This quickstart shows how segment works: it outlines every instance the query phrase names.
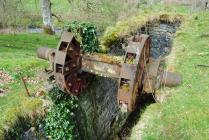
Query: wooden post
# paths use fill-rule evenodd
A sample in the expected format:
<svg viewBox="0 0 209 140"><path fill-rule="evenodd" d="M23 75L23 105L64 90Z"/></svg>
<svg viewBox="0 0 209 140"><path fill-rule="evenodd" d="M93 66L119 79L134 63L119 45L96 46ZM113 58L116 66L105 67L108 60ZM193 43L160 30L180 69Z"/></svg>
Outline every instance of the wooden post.
<svg viewBox="0 0 209 140"><path fill-rule="evenodd" d="M27 96L30 97L30 94L25 81L21 74L19 73L20 76L26 91Z"/></svg>

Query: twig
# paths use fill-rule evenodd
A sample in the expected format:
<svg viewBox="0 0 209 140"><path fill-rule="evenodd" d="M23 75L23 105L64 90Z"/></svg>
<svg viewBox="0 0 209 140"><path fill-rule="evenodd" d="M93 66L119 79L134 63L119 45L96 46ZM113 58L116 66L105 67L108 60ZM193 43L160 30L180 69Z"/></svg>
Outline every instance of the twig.
<svg viewBox="0 0 209 140"><path fill-rule="evenodd" d="M56 14L52 13L52 16L56 18L58 21L59 22L63 22L63 20L61 16L57 16Z"/></svg>
<svg viewBox="0 0 209 140"><path fill-rule="evenodd" d="M209 67L209 65L198 64L197 66L202 67Z"/></svg>

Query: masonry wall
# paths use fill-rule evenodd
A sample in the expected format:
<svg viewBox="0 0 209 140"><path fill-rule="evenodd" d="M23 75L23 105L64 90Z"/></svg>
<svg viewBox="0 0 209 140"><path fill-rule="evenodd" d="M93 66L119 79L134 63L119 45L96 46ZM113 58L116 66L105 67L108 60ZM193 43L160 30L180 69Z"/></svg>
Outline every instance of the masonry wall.
<svg viewBox="0 0 209 140"><path fill-rule="evenodd" d="M161 22L156 22L154 23L149 25L147 30L147 34L149 34L151 38L151 57L155 58L156 59L161 57L162 58L163 58L168 55L171 51L172 47L172 43L174 36L174 34L179 26L179 23Z"/></svg>
<svg viewBox="0 0 209 140"><path fill-rule="evenodd" d="M117 80L115 79L111 79L100 77L94 77L93 80L86 91L79 96L79 110L77 110L77 122L80 134L82 139L87 140L105 140L113 138L119 131L122 126L125 122L126 119L128 115L127 113L122 113L119 108L117 102Z"/></svg>

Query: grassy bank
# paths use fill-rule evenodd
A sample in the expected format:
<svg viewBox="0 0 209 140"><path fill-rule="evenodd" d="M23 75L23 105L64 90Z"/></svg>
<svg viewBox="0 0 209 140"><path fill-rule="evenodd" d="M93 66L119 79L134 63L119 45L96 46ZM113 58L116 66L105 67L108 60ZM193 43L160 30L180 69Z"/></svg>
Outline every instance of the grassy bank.
<svg viewBox="0 0 209 140"><path fill-rule="evenodd" d="M144 113L139 121L132 130L132 135L131 133L130 139L136 140L142 135L142 140L159 140L194 139L192 140L201 139L208 139L209 133L209 109L209 71L208 67L200 66L199 65L209 65L209 38L208 34L209 28L209 12L190 13L186 12L180 8L176 8L176 13L181 13L185 14L184 18L184 22L179 30L176 34L174 41L172 53L170 55L167 60L167 69L171 71L175 71L181 74L183 78L183 84L175 88L163 88L160 90L161 94L166 94L170 96L166 101L148 106ZM160 7L162 8L156 9L162 11L164 6ZM142 125L145 121L147 124ZM141 131L143 132L141 135Z"/></svg>
<svg viewBox="0 0 209 140"><path fill-rule="evenodd" d="M41 100L37 98L28 98L25 93L25 90L21 81L20 80L19 73L21 73L23 77L28 77L35 80L41 69L47 66L47 63L37 58L36 53L37 48L47 45L50 47L55 47L57 43L57 39L53 36L51 36L40 34L22 34L10 35L4 34L6 35L0 35L0 71L6 72L11 76L12 80L8 83L3 83L0 88L7 89L5 96L1 97L0 98L0 140L3 135L3 130L11 127L18 120L18 116L22 116L26 115L31 112L42 104ZM41 81L37 80L37 83L27 83L30 93L33 94L41 87Z"/></svg>

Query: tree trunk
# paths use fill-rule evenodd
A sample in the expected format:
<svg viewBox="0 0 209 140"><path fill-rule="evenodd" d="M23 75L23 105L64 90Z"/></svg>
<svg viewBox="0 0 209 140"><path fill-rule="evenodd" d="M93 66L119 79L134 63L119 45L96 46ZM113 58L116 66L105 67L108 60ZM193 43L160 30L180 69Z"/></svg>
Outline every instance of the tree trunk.
<svg viewBox="0 0 209 140"><path fill-rule="evenodd" d="M45 33L50 34L54 34L54 30L52 16L51 8L51 4L50 0L40 0L41 7L43 20L43 28Z"/></svg>

